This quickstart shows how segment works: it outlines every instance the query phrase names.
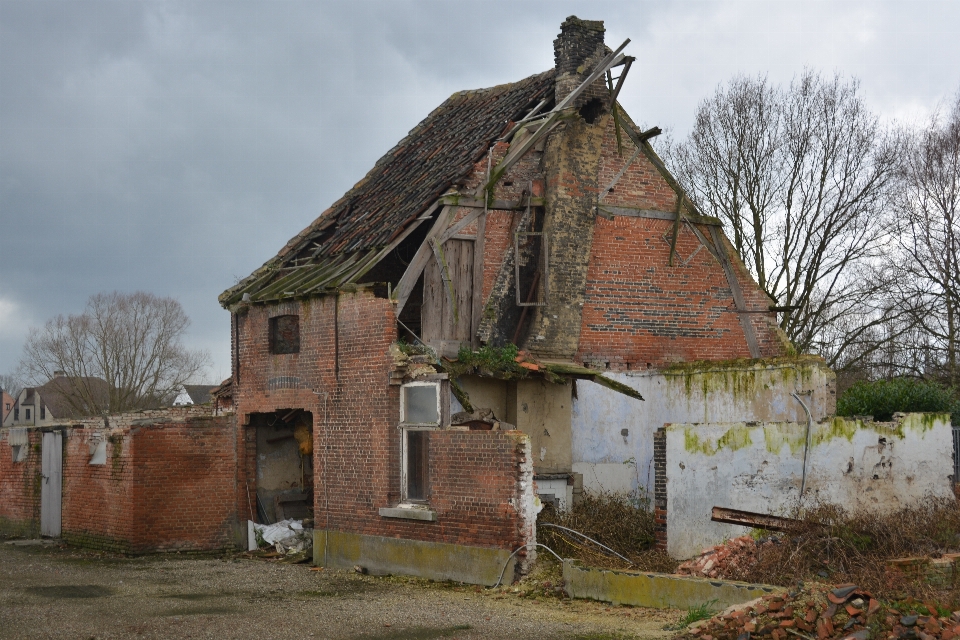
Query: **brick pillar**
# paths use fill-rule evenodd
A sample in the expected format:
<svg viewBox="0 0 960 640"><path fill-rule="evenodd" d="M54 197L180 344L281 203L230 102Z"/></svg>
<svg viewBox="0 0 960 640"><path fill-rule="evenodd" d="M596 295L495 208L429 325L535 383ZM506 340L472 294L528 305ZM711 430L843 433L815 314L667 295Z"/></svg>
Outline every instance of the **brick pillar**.
<svg viewBox="0 0 960 640"><path fill-rule="evenodd" d="M654 434L654 466L655 476L654 507L654 531L656 548L666 551L667 547L667 500L666 481L666 426L657 430Z"/></svg>

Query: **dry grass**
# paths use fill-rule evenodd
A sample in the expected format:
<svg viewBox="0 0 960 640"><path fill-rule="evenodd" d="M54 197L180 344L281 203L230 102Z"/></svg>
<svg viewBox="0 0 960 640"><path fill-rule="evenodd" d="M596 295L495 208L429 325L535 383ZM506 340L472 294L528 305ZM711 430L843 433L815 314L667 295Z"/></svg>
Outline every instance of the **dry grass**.
<svg viewBox="0 0 960 640"><path fill-rule="evenodd" d="M548 506L538 515L538 523L557 524L582 533L610 548L629 559L631 563L626 562L575 535L554 528L538 526L538 541L548 546L562 557L579 559L586 565L623 569L629 568L647 571L670 572L675 570L678 564L663 552L653 549L654 535L654 524L653 513L645 509L643 504L631 496L620 494L584 494L581 500L569 511L556 511Z"/></svg>
<svg viewBox="0 0 960 640"><path fill-rule="evenodd" d="M898 558L924 556L936 557L960 549L960 505L954 499L929 499L915 506L883 515L863 512L849 513L835 505L819 505L802 514L802 524L793 530L773 537L771 541L761 545L758 562L754 566L733 568L726 578L789 586L801 581L814 580L836 583L854 583L873 592L875 596L896 599L908 594L938 596L955 602L960 592L918 583L914 579L888 567L886 560Z"/></svg>

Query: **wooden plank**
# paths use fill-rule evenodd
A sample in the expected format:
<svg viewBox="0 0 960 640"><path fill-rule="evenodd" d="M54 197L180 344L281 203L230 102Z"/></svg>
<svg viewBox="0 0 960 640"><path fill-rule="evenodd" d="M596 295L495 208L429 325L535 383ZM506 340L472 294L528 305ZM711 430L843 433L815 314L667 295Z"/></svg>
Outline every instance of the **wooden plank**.
<svg viewBox="0 0 960 640"><path fill-rule="evenodd" d="M434 212L440 205L439 199L431 205L426 211L411 222L406 229L378 253L374 259L352 273L343 281L350 282L358 280L362 277L392 251L416 229L425 220L430 218Z"/></svg>
<svg viewBox="0 0 960 640"><path fill-rule="evenodd" d="M603 191L597 201L602 201L605 196L610 192L625 173L630 166L636 159L642 150L641 147L636 147L635 151L633 154L623 167L614 178L611 182Z"/></svg>
<svg viewBox="0 0 960 640"><path fill-rule="evenodd" d="M473 318L472 306L473 294L474 240L452 240L447 244L456 243L459 247L459 252L457 266L450 264L451 274L454 279L454 288L457 311L457 316L453 333L451 337L462 342L470 343Z"/></svg>
<svg viewBox="0 0 960 640"><path fill-rule="evenodd" d="M590 75L582 83L555 106L540 128L515 146L511 144L511 148L495 169L480 193L486 194L515 162L516 162L540 140L551 128L552 123L559 117L560 113L584 91L605 74L607 70L623 59L621 52L631 40L627 39L615 50L601 60Z"/></svg>
<svg viewBox="0 0 960 640"><path fill-rule="evenodd" d="M431 259L423 270L423 301L421 309L421 338L426 344L442 339L442 321L445 293L440 268L435 260Z"/></svg>
<svg viewBox="0 0 960 640"><path fill-rule="evenodd" d="M727 254L726 248L721 238L719 230L715 227L710 227L710 231L716 250L716 255L722 265L736 305L737 311L741 312L746 310L746 306L744 296L735 272ZM749 316L738 312L738 317L752 358L760 358L761 354L755 330Z"/></svg>
<svg viewBox="0 0 960 640"><path fill-rule="evenodd" d="M453 205L464 207L484 209L485 205L484 199L472 197L456 195L448 195L441 198L444 205ZM522 198L518 200L508 200L498 199L494 200L489 203L489 209L504 210L517 210L525 208L527 204L526 198ZM543 197L531 197L529 203L533 206L544 206L545 201Z"/></svg>
<svg viewBox="0 0 960 640"><path fill-rule="evenodd" d="M431 241L446 228L455 208L449 205L444 206L426 237L398 283L394 293L397 303L397 307L395 313L396 317L400 317L401 312L420 276L432 255Z"/></svg>
<svg viewBox="0 0 960 640"><path fill-rule="evenodd" d="M473 250L473 272L471 312L470 341L473 349L478 349L480 345L478 334L482 320L483 294L483 282L485 239L485 230L487 214L485 211L478 221L477 235Z"/></svg>
<svg viewBox="0 0 960 640"><path fill-rule="evenodd" d="M676 248L682 216L684 199L683 195L679 195L677 201L677 208L671 236L670 249L668 260L668 265L672 267L674 262L674 257L676 253Z"/></svg>
<svg viewBox="0 0 960 640"><path fill-rule="evenodd" d="M764 529L770 531L789 531L805 525L826 526L818 523L809 523L799 520L772 515L714 506L712 510L711 521Z"/></svg>
<svg viewBox="0 0 960 640"><path fill-rule="evenodd" d="M455 335L459 312L455 291L456 281L456 270L459 264L460 252L460 241L449 241L442 245L434 245L437 250L435 254L436 261L441 270L441 277L443 281L444 297L441 316L441 339L452 339Z"/></svg>

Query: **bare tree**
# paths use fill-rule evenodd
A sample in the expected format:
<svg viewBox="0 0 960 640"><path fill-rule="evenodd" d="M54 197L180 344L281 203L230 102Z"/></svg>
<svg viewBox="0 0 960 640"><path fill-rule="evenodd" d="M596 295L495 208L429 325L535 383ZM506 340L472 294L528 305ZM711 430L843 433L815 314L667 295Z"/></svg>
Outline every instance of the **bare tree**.
<svg viewBox="0 0 960 640"><path fill-rule="evenodd" d="M142 292L128 294L114 293L92 295L84 312L78 315L58 316L50 320L41 328L32 329L24 348L19 370L24 379L38 386L52 379L60 372L65 381L60 387L65 400L75 415L105 414L157 406L182 385L203 371L210 359L206 352L185 349L181 341L190 321L178 301Z"/></svg>
<svg viewBox="0 0 960 640"><path fill-rule="evenodd" d="M737 77L699 105L695 126L687 140L665 151L679 178L703 212L721 217L742 260L782 312L780 325L800 351L821 352L834 367L850 362L855 353L860 358L877 347L870 341L870 328L884 321L887 281L876 265L891 230L884 213L898 162L896 135L884 129L859 98L857 82L806 71L786 88L771 86L766 78Z"/></svg>
<svg viewBox="0 0 960 640"><path fill-rule="evenodd" d="M23 383L16 374L0 374L0 389L1 389L15 398L17 397L24 387Z"/></svg>
<svg viewBox="0 0 960 640"><path fill-rule="evenodd" d="M891 269L896 272L899 297L924 335L925 357L917 362L917 374L938 377L953 387L960 383L960 364L958 358L960 323L960 92L947 115L936 114L925 127L914 133L905 149L905 158L897 203L898 241L900 252L891 263Z"/></svg>

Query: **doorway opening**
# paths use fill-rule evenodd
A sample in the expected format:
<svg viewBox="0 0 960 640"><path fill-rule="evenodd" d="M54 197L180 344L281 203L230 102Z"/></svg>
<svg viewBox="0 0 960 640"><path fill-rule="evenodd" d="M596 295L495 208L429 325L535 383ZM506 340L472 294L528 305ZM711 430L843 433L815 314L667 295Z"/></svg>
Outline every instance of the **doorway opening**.
<svg viewBox="0 0 960 640"><path fill-rule="evenodd" d="M282 409L274 412L251 414L249 425L256 432L256 521L261 524L271 524L284 520L304 520L304 526L311 526L314 514L313 421L313 413L300 409Z"/></svg>

